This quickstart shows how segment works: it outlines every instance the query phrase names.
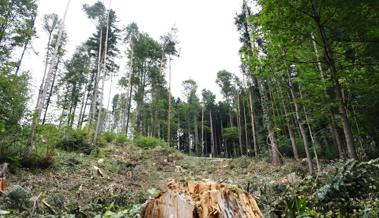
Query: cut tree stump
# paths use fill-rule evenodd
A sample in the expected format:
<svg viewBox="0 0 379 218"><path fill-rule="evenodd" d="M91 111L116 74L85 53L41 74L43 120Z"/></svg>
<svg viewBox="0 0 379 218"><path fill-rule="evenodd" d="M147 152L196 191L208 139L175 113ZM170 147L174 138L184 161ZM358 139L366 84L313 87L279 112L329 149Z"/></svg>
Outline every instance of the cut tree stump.
<svg viewBox="0 0 379 218"><path fill-rule="evenodd" d="M0 192L6 192L8 186L6 181L5 178L0 178Z"/></svg>
<svg viewBox="0 0 379 218"><path fill-rule="evenodd" d="M168 185L168 190L159 194L156 198L148 201L142 210L141 215L142 218L261 218L263 215L258 207L254 198L246 192L234 186L228 184L212 182L190 182L183 184L182 183L170 182Z"/></svg>

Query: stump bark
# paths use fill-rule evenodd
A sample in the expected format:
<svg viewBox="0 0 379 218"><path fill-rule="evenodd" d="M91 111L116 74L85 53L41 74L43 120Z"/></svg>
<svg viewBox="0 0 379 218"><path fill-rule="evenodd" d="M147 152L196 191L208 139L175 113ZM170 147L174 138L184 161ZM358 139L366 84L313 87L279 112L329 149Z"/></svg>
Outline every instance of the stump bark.
<svg viewBox="0 0 379 218"><path fill-rule="evenodd" d="M222 183L210 182L190 182L183 184L174 182L168 183L168 190L159 194L159 196L154 199L149 200L141 212L141 218L261 218L263 215L258 207L254 198L246 192L234 186Z"/></svg>
<svg viewBox="0 0 379 218"><path fill-rule="evenodd" d="M0 192L5 192L6 191L8 186L6 181L5 178L0 178Z"/></svg>

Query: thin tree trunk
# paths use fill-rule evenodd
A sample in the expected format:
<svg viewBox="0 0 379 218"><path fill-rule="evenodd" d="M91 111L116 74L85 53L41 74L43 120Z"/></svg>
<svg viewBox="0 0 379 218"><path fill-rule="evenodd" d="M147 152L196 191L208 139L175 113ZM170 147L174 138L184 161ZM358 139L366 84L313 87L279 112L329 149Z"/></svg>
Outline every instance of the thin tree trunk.
<svg viewBox="0 0 379 218"><path fill-rule="evenodd" d="M168 123L167 140L170 147L171 145L171 112L172 104L171 93L172 89L171 84L171 57L169 54L169 90L168 101L169 105L168 110Z"/></svg>
<svg viewBox="0 0 379 218"><path fill-rule="evenodd" d="M63 33L63 29L65 21L68 11L71 0L67 0L67 4L62 21L58 34L57 42L55 46L54 51L51 62L50 69L46 77L46 79L43 91L38 97L37 103L35 113L33 117L31 132L27 145L28 149L26 155L28 158L32 155L34 147L34 142L36 134L36 130L41 114L42 110L44 107L44 102L40 99L45 99L46 93L47 95L48 90L51 85L51 81L53 70L56 60L59 47L60 46Z"/></svg>
<svg viewBox="0 0 379 218"><path fill-rule="evenodd" d="M303 105L303 110L305 118L306 123L308 127L309 132L311 139L313 147L313 151L315 156L316 162L317 171L320 172L320 166L317 153L316 149L316 145L313 133L312 134L312 129L310 124L308 118L305 107ZM301 101L303 99L301 89L299 92Z"/></svg>
<svg viewBox="0 0 379 218"><path fill-rule="evenodd" d="M50 88L48 96L46 102L46 107L43 109L45 109L43 118L42 123L43 124L45 124L47 114L49 106L50 106L52 94L53 94L53 91L56 79L56 76L58 72L58 68L60 61L60 56L58 59L57 65L54 72L53 77L52 83Z"/></svg>
<svg viewBox="0 0 379 218"><path fill-rule="evenodd" d="M273 166L278 166L283 164L278 148L278 146L274 129L272 125L271 115L269 111L269 109L267 97L263 83L258 79L259 80L257 80L261 95L261 98L263 113L265 125L266 128L268 133L268 137L270 141L271 146L272 162Z"/></svg>
<svg viewBox="0 0 379 218"><path fill-rule="evenodd" d="M81 103L82 101L81 108L79 114L77 125L78 130L80 127L81 129L82 118L84 114L86 101L87 101L87 90L85 90L83 97Z"/></svg>
<svg viewBox="0 0 379 218"><path fill-rule="evenodd" d="M242 156L244 154L242 142L242 133L241 118L240 113L241 115L240 104L240 97L238 92L237 97L237 117L238 131L239 141L240 155Z"/></svg>
<svg viewBox="0 0 379 218"><path fill-rule="evenodd" d="M246 154L250 156L250 152L251 153L249 148L248 147L249 144L248 135L247 120L245 102L246 101L242 100L243 111L244 121L244 125L245 141L245 146Z"/></svg>
<svg viewBox="0 0 379 218"><path fill-rule="evenodd" d="M102 63L103 64L102 68L103 68L100 72L100 76L101 78L101 73L103 73L102 80L102 84L99 110L97 121L96 129L93 141L93 143L97 143L97 139L99 132L100 134L101 124L102 116L102 112L104 93L105 86L106 68L107 61L108 47L108 38L110 26L109 27L109 22L111 6L112 1L110 0L109 6L106 23L106 31L104 47L104 55ZM100 44L102 43L100 40Z"/></svg>
<svg viewBox="0 0 379 218"><path fill-rule="evenodd" d="M215 157L215 144L214 137L213 122L212 117L212 113L210 110L210 120L211 136L211 151L212 157Z"/></svg>
<svg viewBox="0 0 379 218"><path fill-rule="evenodd" d="M258 155L258 147L256 137L255 122L254 105L251 92L249 90L249 99L250 105L251 121L251 125L253 137L254 153L257 158Z"/></svg>
<svg viewBox="0 0 379 218"><path fill-rule="evenodd" d="M331 108L329 108L329 109L331 116L331 124L330 122L331 133L333 140L338 150L340 160L341 159L343 159L343 156L342 145L340 137L336 129L336 122L335 115ZM324 84L325 86L325 78L321 63L320 58L319 52L318 51L316 41L313 33L312 31L311 36L312 42L316 58L318 63L317 65L322 81ZM324 94L327 99L327 91L325 87L324 92Z"/></svg>
<svg viewBox="0 0 379 218"><path fill-rule="evenodd" d="M194 122L195 126L195 151L196 155L199 155L199 142L198 129L198 125L196 117L195 118Z"/></svg>
<svg viewBox="0 0 379 218"><path fill-rule="evenodd" d="M32 37L31 37L25 42L22 53L21 52L21 56L18 62L17 63L16 72L15 70L15 75L18 75L19 71L21 67L22 62L24 58L25 53L30 42ZM35 23L35 17L33 17L32 22L32 30L34 29Z"/></svg>
<svg viewBox="0 0 379 218"><path fill-rule="evenodd" d="M123 128L122 128L125 133L126 136L128 136L129 125L130 117L131 101L133 89L132 82L134 71L133 67L134 51L134 47L132 44L131 52L131 56L130 71L128 81L128 87L127 100L125 109L126 113L124 113L123 126ZM126 116L126 121L125 118L125 114Z"/></svg>
<svg viewBox="0 0 379 218"><path fill-rule="evenodd" d="M202 107L202 111L201 115L202 113L201 122L201 143L202 151L202 155L205 156L205 150L204 135L204 104Z"/></svg>
<svg viewBox="0 0 379 218"><path fill-rule="evenodd" d="M312 159L309 150L309 145L307 135L304 126L304 120L301 119L299 107L296 100L294 89L292 82L290 73L288 73L288 80L290 88L290 91L295 109L295 113L297 122L299 126L300 132L302 136L304 145L304 147L307 159L308 167L310 174L313 174L313 168Z"/></svg>
<svg viewBox="0 0 379 218"><path fill-rule="evenodd" d="M291 124L289 116L288 110L284 101L284 97L282 94L282 105L284 109L285 117L285 119L287 127L289 134L292 147L294 158L297 161L299 161L299 157L296 142L295 135L292 127Z"/></svg>
<svg viewBox="0 0 379 218"><path fill-rule="evenodd" d="M345 103L342 95L341 86L337 74L337 69L336 64L334 58L333 51L328 41L328 38L324 27L321 22L320 12L316 8L314 3L312 0L312 6L313 18L317 26L322 42L325 58L328 66L330 70L330 74L334 87L335 95L338 106L339 114L341 118L343 125L344 132L349 158L358 159L357 156L354 144L354 140L352 131L350 123L347 116L347 112L345 107Z"/></svg>
<svg viewBox="0 0 379 218"><path fill-rule="evenodd" d="M102 54L102 50L103 32L101 27L100 29L99 44L98 57L97 70L95 78L95 82L92 99L91 100L91 106L89 118L89 126L91 129L95 118L97 105L97 99L99 82L101 74L101 68Z"/></svg>

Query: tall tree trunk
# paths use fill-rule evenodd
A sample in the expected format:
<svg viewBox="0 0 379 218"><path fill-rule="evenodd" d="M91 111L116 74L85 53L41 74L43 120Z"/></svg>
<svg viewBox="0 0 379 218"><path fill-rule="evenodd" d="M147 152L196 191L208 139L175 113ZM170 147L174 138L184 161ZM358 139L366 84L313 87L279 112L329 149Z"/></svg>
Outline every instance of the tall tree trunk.
<svg viewBox="0 0 379 218"><path fill-rule="evenodd" d="M199 155L199 143L198 128L198 124L196 116L195 117L194 123L195 125L195 133L194 131L195 135L194 133L195 137L195 151L196 155Z"/></svg>
<svg viewBox="0 0 379 218"><path fill-rule="evenodd" d="M128 136L128 132L129 128L130 117L131 101L133 89L132 81L134 72L133 66L134 52L134 47L132 44L131 53L131 59L129 76L128 81L128 88L127 99L124 116L122 128L125 133L126 136Z"/></svg>
<svg viewBox="0 0 379 218"><path fill-rule="evenodd" d="M313 150L315 156L316 162L317 171L320 172L320 166L317 153L316 146L317 144L312 131L311 125L310 125L307 113L305 108L303 105L303 110L305 118L306 123L308 127L309 133L311 138ZM301 89L299 92L300 96L300 100L303 100Z"/></svg>
<svg viewBox="0 0 379 218"><path fill-rule="evenodd" d="M38 96L36 108L33 117L32 125L31 130L31 134L28 140L27 146L28 148L26 155L28 158L32 155L34 147L34 142L36 134L36 130L41 114L42 110L44 107L44 103L42 99L46 99L46 97L49 87L50 89L51 83L52 75L56 60L59 47L61 43L63 33L63 29L65 21L68 11L71 0L67 0L67 4L62 21L62 23L59 29L58 35L57 42L55 46L52 58L49 72L47 74L45 84L42 93Z"/></svg>
<svg viewBox="0 0 379 218"><path fill-rule="evenodd" d="M85 90L81 103L82 103L81 106L80 110L77 124L77 128L80 129L81 127L83 116L85 112L85 106L87 102L87 90Z"/></svg>
<svg viewBox="0 0 379 218"><path fill-rule="evenodd" d="M171 84L171 57L169 54L169 90L168 101L169 105L168 108L168 125L167 136L167 140L170 147L171 145L171 116L172 100L171 93L172 89Z"/></svg>
<svg viewBox="0 0 379 218"><path fill-rule="evenodd" d="M307 159L309 173L312 174L313 174L313 167L311 155L309 151L309 145L307 136L304 124L305 123L303 119L301 119L299 107L297 103L297 102L294 89L292 82L290 73L288 71L288 80L290 88L290 91L293 102L295 109L295 113L297 122L299 126L300 132L303 140L304 146L305 151Z"/></svg>
<svg viewBox="0 0 379 218"><path fill-rule="evenodd" d="M58 72L58 67L60 63L60 58L62 57L58 57L58 61L56 66L55 69L53 76L52 84L51 85L48 96L46 102L46 107L44 109L44 114L42 122L42 124L45 124L47 114L49 106L50 106L52 94L53 94L53 91L56 79L56 76Z"/></svg>
<svg viewBox="0 0 379 218"><path fill-rule="evenodd" d="M329 70L332 82L333 82L335 95L338 106L339 115L340 115L343 125L344 132L349 158L358 159L355 148L353 135L350 123L348 119L347 112L345 107L345 103L342 95L342 91L337 74L338 72L334 58L333 51L329 43L329 40L323 25L321 22L320 11L316 7L312 0L312 8L313 18L317 26L322 42L321 42L323 47L324 53L325 58L330 71Z"/></svg>
<svg viewBox="0 0 379 218"><path fill-rule="evenodd" d="M202 107L201 117L202 115L201 120L201 141L202 155L205 156L205 150L204 135L204 104Z"/></svg>
<svg viewBox="0 0 379 218"><path fill-rule="evenodd" d="M228 155L228 150L224 139L223 132L223 123L221 117L221 115L219 115L220 117L220 147L221 149L223 145L224 147L224 155L222 156L227 157Z"/></svg>
<svg viewBox="0 0 379 218"><path fill-rule="evenodd" d="M285 115L285 119L288 131L289 134L292 147L293 154L296 161L299 161L299 157L296 142L295 135L292 127L291 124L290 113L289 115L287 107L284 101L284 97L285 96L281 95L282 100L282 104L284 111Z"/></svg>
<svg viewBox="0 0 379 218"><path fill-rule="evenodd" d="M338 150L340 160L341 159L343 159L342 145L340 137L336 129L336 122L335 115L331 107L329 109L331 116L330 121L331 121L330 125L331 133L333 141L336 146ZM318 63L317 66L320 73L320 75L321 79L325 86L325 78L321 63L320 58L319 52L318 51L316 41L313 33L312 31L311 36L312 42L316 58ZM325 87L324 92L324 94L327 99L327 91Z"/></svg>
<svg viewBox="0 0 379 218"><path fill-rule="evenodd" d="M212 157L215 157L215 146L214 135L213 124L212 111L210 111L210 120L211 136L211 151Z"/></svg>
<svg viewBox="0 0 379 218"><path fill-rule="evenodd" d="M270 141L271 146L272 162L273 165L276 166L282 165L283 163L282 159L281 159L276 138L276 135L273 127L271 115L269 108L268 101L266 93L265 88L262 81L259 79L257 80L259 89L260 89L263 114L265 125L266 128L268 133L268 137Z"/></svg>
<svg viewBox="0 0 379 218"><path fill-rule="evenodd" d="M250 152L251 154L249 147L248 149L249 144L248 135L247 120L245 102L243 98L242 103L243 108L244 124L244 128L245 142L245 146L246 154L250 156Z"/></svg>
<svg viewBox="0 0 379 218"><path fill-rule="evenodd" d="M100 132L101 126L102 114L103 101L105 88L106 70L107 59L108 49L108 38L110 26L109 25L110 12L111 8L111 4L112 0L110 0L106 23L106 31L103 56L103 60L101 61L103 65L102 64L102 69L100 72L100 76L101 78L102 77L102 84L99 110L98 116L97 120L95 133L93 141L94 144L97 143L97 139L98 135ZM103 41L100 41L100 45L102 42ZM101 72L102 73L104 74L101 76Z"/></svg>
<svg viewBox="0 0 379 218"><path fill-rule="evenodd" d="M27 47L29 44L32 38L32 36L30 36L24 44L24 45L19 61L17 63L16 72L15 70L15 75L18 75L19 71L21 67L22 62L24 58L25 53L27 49ZM35 17L33 17L32 22L32 30L34 29L35 23Z"/></svg>
<svg viewBox="0 0 379 218"><path fill-rule="evenodd" d="M257 158L258 154L258 147L256 137L255 122L254 105L252 97L252 94L249 90L249 101L250 105L251 121L251 125L253 138L254 152L254 153Z"/></svg>
<svg viewBox="0 0 379 218"><path fill-rule="evenodd" d="M244 154L242 142L242 131L241 118L240 113L241 115L240 104L240 96L238 92L237 97L237 117L238 133L239 141L240 155L242 156Z"/></svg>

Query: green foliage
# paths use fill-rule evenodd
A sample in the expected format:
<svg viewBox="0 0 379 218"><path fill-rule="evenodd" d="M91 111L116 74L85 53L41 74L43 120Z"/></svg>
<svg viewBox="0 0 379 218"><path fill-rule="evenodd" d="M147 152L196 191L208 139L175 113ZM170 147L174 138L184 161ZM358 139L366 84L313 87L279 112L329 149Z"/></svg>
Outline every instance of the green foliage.
<svg viewBox="0 0 379 218"><path fill-rule="evenodd" d="M164 147L168 146L166 142L160 139L154 137L138 136L133 139L133 144L139 147L146 149L151 149L160 146L160 147Z"/></svg>
<svg viewBox="0 0 379 218"><path fill-rule="evenodd" d="M125 134L117 134L115 140L117 145L121 146L126 144L127 140L127 136L126 138Z"/></svg>
<svg viewBox="0 0 379 218"><path fill-rule="evenodd" d="M10 208L17 209L27 209L31 207L32 205L32 201L31 203L30 199L32 196L30 192L24 188L18 185L14 185L6 194L6 199L8 200L9 206Z"/></svg>
<svg viewBox="0 0 379 218"><path fill-rule="evenodd" d="M228 127L230 128L225 128L223 134L225 139L231 142L233 142L237 140L238 140L238 128L236 127Z"/></svg>
<svg viewBox="0 0 379 218"><path fill-rule="evenodd" d="M362 210L360 202L364 199L370 198L374 199L379 197L378 193L379 187L379 159L366 162L349 161L337 174L330 183L322 187L314 194L318 208L324 211L332 211L341 213L341 215L348 215L360 209Z"/></svg>
<svg viewBox="0 0 379 218"><path fill-rule="evenodd" d="M106 132L102 133L102 138L103 138L109 143L111 143L119 136L117 135L113 132L111 131Z"/></svg>
<svg viewBox="0 0 379 218"><path fill-rule="evenodd" d="M65 136L56 145L56 147L70 152L80 152L86 154L90 154L93 149L94 148L90 145L90 141L91 139L89 133L83 130L76 130L68 129Z"/></svg>
<svg viewBox="0 0 379 218"><path fill-rule="evenodd" d="M272 188L272 192L267 191L261 194L268 195L277 195L275 202L264 202L264 207L271 205L270 214L274 217L318 217L322 216L329 217L370 217L378 211L378 207L379 169L379 159L366 162L350 161L341 168L336 175L328 175L332 178L316 178L309 176L294 186L288 186L279 184Z"/></svg>

